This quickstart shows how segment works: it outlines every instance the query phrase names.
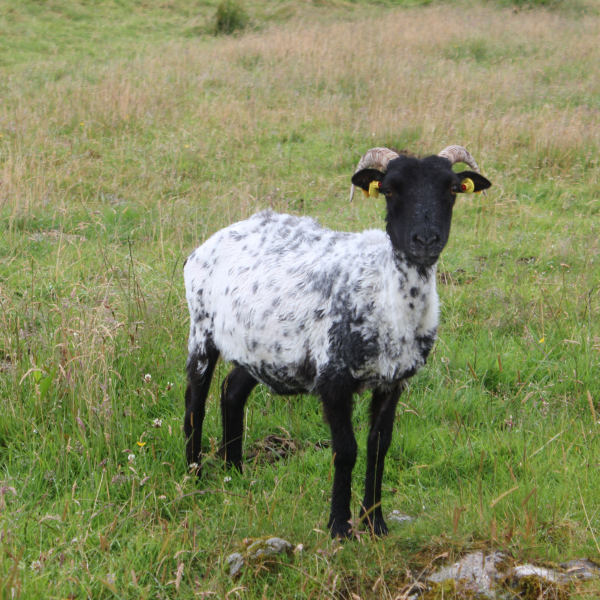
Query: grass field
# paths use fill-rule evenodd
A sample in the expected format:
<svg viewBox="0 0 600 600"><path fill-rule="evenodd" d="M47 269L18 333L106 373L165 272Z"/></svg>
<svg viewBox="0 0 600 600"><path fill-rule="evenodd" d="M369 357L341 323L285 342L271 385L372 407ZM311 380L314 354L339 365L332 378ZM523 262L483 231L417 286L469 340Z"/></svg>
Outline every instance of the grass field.
<svg viewBox="0 0 600 600"><path fill-rule="evenodd" d="M580 556L600 559L600 245L600 46L599 3L452 3L249 2L250 29L234 37L210 35L215 4L178 0L164 3L7 0L0 8L0 571L3 598L92 598L397 599L418 571L473 549L502 549L521 559L549 565ZM220 434L218 388L229 367L220 363L207 406L204 480L196 484L185 467L182 423L188 317L181 273L184 257L216 230L264 208L313 216L326 226L350 231L383 226L383 201L358 199L348 204L349 180L361 153L379 144L429 155L454 142L468 148L494 186L488 195L461 197L455 209L451 239L437 268L442 322L435 351L402 399L384 480L384 512L397 509L416 518L378 541L369 538L335 547L326 533L332 470L327 430L316 397L280 398L259 386L248 403L245 442L248 460L243 474L225 472L215 452ZM304 546L303 554L248 569L236 580L226 573L225 558L247 538L273 535ZM356 397L355 419L359 449L354 488L356 516L362 496L368 399ZM277 461L261 441L275 433L290 452ZM568 589L577 598L596 598L599 583Z"/></svg>

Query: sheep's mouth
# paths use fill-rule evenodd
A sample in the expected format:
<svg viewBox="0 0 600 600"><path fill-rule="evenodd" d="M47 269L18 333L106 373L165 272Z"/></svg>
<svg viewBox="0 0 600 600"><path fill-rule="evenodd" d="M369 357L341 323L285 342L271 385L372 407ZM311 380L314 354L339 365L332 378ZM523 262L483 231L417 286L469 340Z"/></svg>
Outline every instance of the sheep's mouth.
<svg viewBox="0 0 600 600"><path fill-rule="evenodd" d="M440 254L433 254L419 255L411 254L407 255L407 259L417 267L429 268L436 264L439 259Z"/></svg>

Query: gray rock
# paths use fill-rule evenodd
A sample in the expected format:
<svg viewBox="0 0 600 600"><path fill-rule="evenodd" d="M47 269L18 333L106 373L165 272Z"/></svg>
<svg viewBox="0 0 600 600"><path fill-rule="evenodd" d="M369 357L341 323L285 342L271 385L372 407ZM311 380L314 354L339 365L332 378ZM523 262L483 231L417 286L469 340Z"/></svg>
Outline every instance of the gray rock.
<svg viewBox="0 0 600 600"><path fill-rule="evenodd" d="M516 580L529 576L533 576L551 583L561 582L565 579L557 572L552 569L526 564L525 565L515 566L512 572L513 576Z"/></svg>
<svg viewBox="0 0 600 600"><path fill-rule="evenodd" d="M600 577L600 566L589 560L574 560L560 565L564 571L530 564L516 565L509 558L497 550L488 555L478 552L468 554L452 565L441 568L426 578L426 582L432 587L436 584L440 584L450 581L454 581L460 590L469 593L478 598L511 598L515 596L506 586L511 587L518 590L521 580L526 577L533 577L539 580L541 586L548 589L564 585L575 579L590 579Z"/></svg>
<svg viewBox="0 0 600 600"><path fill-rule="evenodd" d="M227 561L229 573L232 577L239 573L244 565L256 563L271 555L284 554L293 555L294 551L293 545L283 539L274 537L267 539L260 539L250 543L243 553L236 552L227 557Z"/></svg>
<svg viewBox="0 0 600 600"><path fill-rule="evenodd" d="M600 576L600 565L599 565L588 559L576 559L565 563L561 563L560 566L566 571L565 574L571 579L580 579L585 580L597 578Z"/></svg>
<svg viewBox="0 0 600 600"><path fill-rule="evenodd" d="M466 555L459 561L450 566L444 567L427 578L428 582L441 583L448 580L453 580L460 583L463 589L488 598L496 598L494 590L497 580L506 578L506 572L501 567L505 562L505 556L500 552L496 551L486 556L481 552L477 552Z"/></svg>
<svg viewBox="0 0 600 600"><path fill-rule="evenodd" d="M235 576L245 564L243 556L237 552L232 554L226 559L228 564L228 568L230 576Z"/></svg>
<svg viewBox="0 0 600 600"><path fill-rule="evenodd" d="M408 515L404 514L397 510L393 510L392 512L388 514L387 519L388 522L397 523L404 523L409 522L414 520L414 518Z"/></svg>
<svg viewBox="0 0 600 600"><path fill-rule="evenodd" d="M275 537L265 540L259 540L253 543L247 548L246 557L249 560L253 560L263 556L285 553L289 554L293 553L294 547L288 542L280 538Z"/></svg>
<svg viewBox="0 0 600 600"><path fill-rule="evenodd" d="M532 575L549 583L567 583L575 579L586 580L595 579L600 577L600 566L593 562L587 559L576 559L565 563L561 563L560 567L565 570L562 572L552 569L532 565L528 564L514 567L513 571L513 575L516 581L523 577Z"/></svg>

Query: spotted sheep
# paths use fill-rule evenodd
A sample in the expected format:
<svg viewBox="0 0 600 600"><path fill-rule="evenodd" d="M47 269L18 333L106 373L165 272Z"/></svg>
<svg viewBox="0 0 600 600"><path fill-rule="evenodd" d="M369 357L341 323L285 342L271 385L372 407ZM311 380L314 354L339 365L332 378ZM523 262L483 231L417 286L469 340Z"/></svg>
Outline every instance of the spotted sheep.
<svg viewBox="0 0 600 600"><path fill-rule="evenodd" d="M351 182L369 195L385 194L387 206L386 229L349 233L328 230L312 219L264 211L220 231L193 252L183 268L191 321L188 348L185 428L187 461L200 474L202 426L210 383L219 355L235 366L222 383L221 405L223 436L220 452L228 465L241 469L244 406L253 388L261 382L278 394L315 393L321 400L325 419L330 427L335 470L329 524L332 537L351 537L351 478L358 450L352 426L353 394L372 389L364 498L359 516L376 536L388 533L381 509L381 489L385 456L390 445L396 408L405 381L424 365L436 339L438 320L438 297L436 291L436 263L448 239L456 194L487 189L492 184L482 176L472 156L462 147L452 145L439 154L421 159L399 155L385 148L370 149L361 160ZM453 163L467 163L473 171L452 172Z"/></svg>

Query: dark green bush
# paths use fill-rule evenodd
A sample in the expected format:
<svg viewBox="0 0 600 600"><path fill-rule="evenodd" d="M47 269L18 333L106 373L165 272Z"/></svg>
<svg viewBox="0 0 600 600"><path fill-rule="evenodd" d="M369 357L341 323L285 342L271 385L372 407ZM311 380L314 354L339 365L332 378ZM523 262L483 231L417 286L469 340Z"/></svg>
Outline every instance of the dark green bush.
<svg viewBox="0 0 600 600"><path fill-rule="evenodd" d="M238 0L222 0L217 7L215 18L215 34L231 34L235 32L243 30L248 24L249 19L243 4Z"/></svg>

